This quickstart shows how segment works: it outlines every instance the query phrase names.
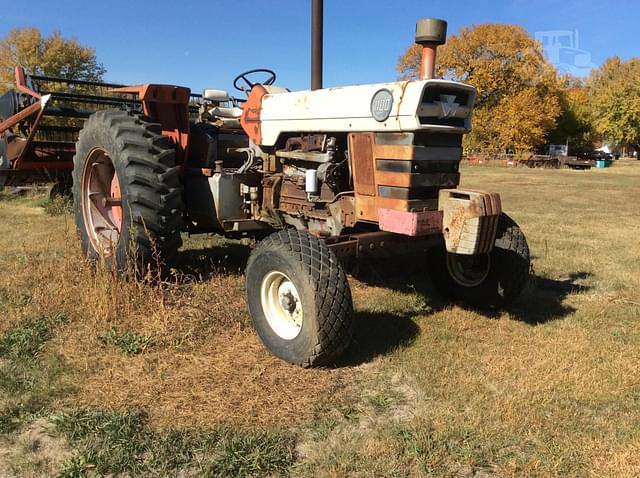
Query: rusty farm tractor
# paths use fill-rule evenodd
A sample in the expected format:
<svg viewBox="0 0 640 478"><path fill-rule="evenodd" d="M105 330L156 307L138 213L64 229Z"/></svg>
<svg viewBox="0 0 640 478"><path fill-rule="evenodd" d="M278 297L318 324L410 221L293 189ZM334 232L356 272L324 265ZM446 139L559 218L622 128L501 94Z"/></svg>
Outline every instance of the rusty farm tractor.
<svg viewBox="0 0 640 478"><path fill-rule="evenodd" d="M313 90L292 92L275 84L276 74L269 70L254 70L238 75L233 85L247 96L239 100L218 89L205 89L194 112L189 88L154 84L116 88L112 93L129 97L122 107L100 110L90 115L79 132L73 160L73 189L75 218L84 250L92 259L104 258L117 268L125 268L132 257L141 264L151 261L155 250L167 261L179 250L182 233L216 233L231 237L253 236L257 241L246 266L246 299L253 326L268 349L279 358L305 367L332 363L349 346L352 330L352 298L341 259L412 253L439 289L453 299L481 307L501 307L517 298L529 275L529 249L518 225L504 213L497 193L458 189L463 134L469 131L476 92L472 86L433 77L437 46L445 42L446 22L432 19L418 21L416 40L423 48L420 78L416 80L322 89L317 75L313 75Z"/></svg>

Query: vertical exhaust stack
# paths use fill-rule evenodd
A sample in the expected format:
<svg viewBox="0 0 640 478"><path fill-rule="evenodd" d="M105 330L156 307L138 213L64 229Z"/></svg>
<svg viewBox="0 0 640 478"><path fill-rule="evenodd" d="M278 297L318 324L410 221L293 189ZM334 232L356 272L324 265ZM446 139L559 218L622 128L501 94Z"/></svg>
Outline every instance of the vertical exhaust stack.
<svg viewBox="0 0 640 478"><path fill-rule="evenodd" d="M417 22L416 27L416 34L415 43L422 46L422 57L420 71L420 80L430 79L434 78L435 74L436 55L437 47L445 43L446 39L447 22L440 19L422 19Z"/></svg>
<svg viewBox="0 0 640 478"><path fill-rule="evenodd" d="M323 81L323 0L312 0L311 50L311 90L321 89Z"/></svg>

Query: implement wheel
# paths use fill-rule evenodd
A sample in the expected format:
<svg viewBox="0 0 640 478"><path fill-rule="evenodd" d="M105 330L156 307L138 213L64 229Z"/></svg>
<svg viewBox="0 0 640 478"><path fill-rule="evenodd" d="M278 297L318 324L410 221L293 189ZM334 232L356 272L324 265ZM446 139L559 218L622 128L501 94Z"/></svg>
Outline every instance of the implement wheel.
<svg viewBox="0 0 640 478"><path fill-rule="evenodd" d="M443 296L453 300L462 302L481 309L493 309L505 306L514 301L522 291L529 279L530 261L529 248L525 237L519 227L510 217L503 213L499 218L494 246L490 254L472 255L453 254L446 251L444 244L432 248L428 254L428 269L435 286Z"/></svg>
<svg viewBox="0 0 640 478"><path fill-rule="evenodd" d="M71 172L65 172L65 174L60 174L55 178L55 182L51 185L48 191L49 195L49 200L52 201L58 198L72 198L72 176Z"/></svg>
<svg viewBox="0 0 640 478"><path fill-rule="evenodd" d="M103 257L108 265L122 271L133 265L143 269L147 264L158 265L159 260L165 261L173 255L181 244L181 235L183 204L179 170L175 163L175 150L170 140L161 134L161 126L141 115L118 110L105 110L92 114L81 131L74 156L73 189L75 219L83 249L92 261Z"/></svg>
<svg viewBox="0 0 640 478"><path fill-rule="evenodd" d="M246 270L246 297L251 318L255 329L269 351L285 361L305 367L325 365L335 360L349 345L352 334L352 299L346 275L335 256L320 239L305 232L293 230L284 230L271 235L259 243L251 253Z"/></svg>

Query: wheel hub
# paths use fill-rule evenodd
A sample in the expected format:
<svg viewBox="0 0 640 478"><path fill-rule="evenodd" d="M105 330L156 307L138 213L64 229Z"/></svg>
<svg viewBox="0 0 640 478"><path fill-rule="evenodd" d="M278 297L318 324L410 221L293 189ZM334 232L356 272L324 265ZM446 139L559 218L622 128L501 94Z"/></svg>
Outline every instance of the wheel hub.
<svg viewBox="0 0 640 478"><path fill-rule="evenodd" d="M286 274L276 271L271 271L264 278L261 285L260 296L262 308L268 323L272 329L277 335L286 340L291 340L299 334L303 323L303 316L302 303L296 287Z"/></svg>
<svg viewBox="0 0 640 478"><path fill-rule="evenodd" d="M474 287L479 285L484 282L488 275L490 270L490 254L467 255L448 253L446 263L448 272L454 281L465 287Z"/></svg>
<svg viewBox="0 0 640 478"><path fill-rule="evenodd" d="M297 300L291 292L287 292L284 294L280 293L280 302L282 307L287 313L292 314L296 311Z"/></svg>

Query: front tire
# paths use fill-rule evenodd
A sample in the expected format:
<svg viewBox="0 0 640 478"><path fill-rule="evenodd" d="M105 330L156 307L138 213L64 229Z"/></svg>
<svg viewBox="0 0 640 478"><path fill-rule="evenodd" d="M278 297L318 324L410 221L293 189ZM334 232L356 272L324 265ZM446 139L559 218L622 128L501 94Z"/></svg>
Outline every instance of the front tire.
<svg viewBox="0 0 640 478"><path fill-rule="evenodd" d="M306 367L325 365L337 359L350 343L353 329L351 293L345 272L335 256L322 240L305 232L284 229L269 236L258 244L252 252L246 268L246 298L252 322L255 329L268 350L276 356L290 363Z"/></svg>
<svg viewBox="0 0 640 478"><path fill-rule="evenodd" d="M530 266L530 256L527 241L519 226L507 215L503 213L499 218L494 246L489 254L471 256L448 253L445 248L444 243L431 249L428 254L428 269L434 285L442 295L452 300L463 302L480 309L496 309L509 304L517 298L528 282Z"/></svg>
<svg viewBox="0 0 640 478"><path fill-rule="evenodd" d="M182 215L184 210L181 185L174 146L169 139L161 134L161 125L139 114L118 110L103 110L90 116L80 133L74 158L73 189L75 219L83 249L91 260L104 259L109 266L121 272L133 265L140 271L148 265L156 266L173 256L181 244Z"/></svg>

